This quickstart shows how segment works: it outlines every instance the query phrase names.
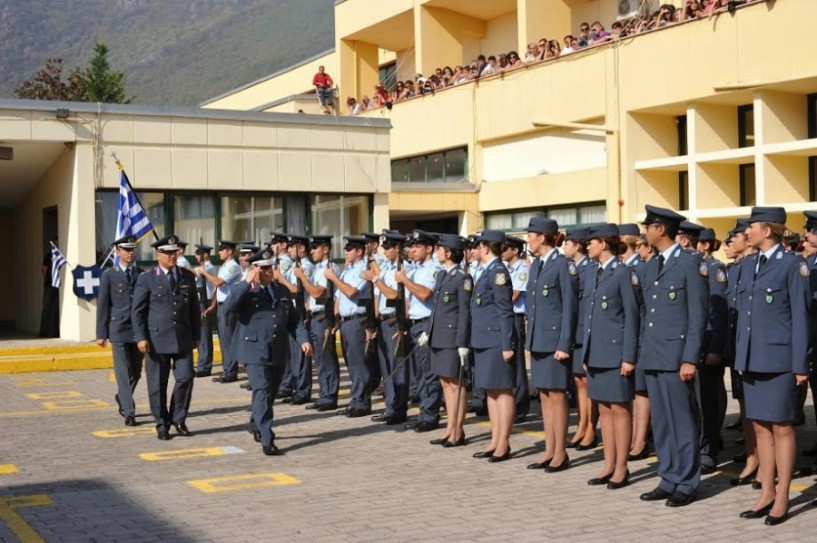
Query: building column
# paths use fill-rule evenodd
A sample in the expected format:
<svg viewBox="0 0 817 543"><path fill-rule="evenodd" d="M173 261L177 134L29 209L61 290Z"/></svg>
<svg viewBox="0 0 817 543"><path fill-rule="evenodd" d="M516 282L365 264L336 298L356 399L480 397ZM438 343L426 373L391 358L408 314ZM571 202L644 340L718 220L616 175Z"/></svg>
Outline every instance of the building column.
<svg viewBox="0 0 817 543"><path fill-rule="evenodd" d="M340 39L337 49L339 58L339 102L337 106L341 111L345 104L346 97L354 95L359 101L364 94L372 97L374 86L379 82L379 66L378 49L376 45L360 41Z"/></svg>
<svg viewBox="0 0 817 543"><path fill-rule="evenodd" d="M486 35L486 22L481 20L440 8L420 6L415 7L414 18L416 71L426 76L431 75L436 68L448 65L454 66L467 63L480 52L480 39Z"/></svg>
<svg viewBox="0 0 817 543"><path fill-rule="evenodd" d="M535 42L544 37L558 40L562 44L562 37L570 32L571 26L571 8L567 5L569 0L549 0L545 2L541 0L517 0L518 34L518 50L523 58L527 50L527 43Z"/></svg>

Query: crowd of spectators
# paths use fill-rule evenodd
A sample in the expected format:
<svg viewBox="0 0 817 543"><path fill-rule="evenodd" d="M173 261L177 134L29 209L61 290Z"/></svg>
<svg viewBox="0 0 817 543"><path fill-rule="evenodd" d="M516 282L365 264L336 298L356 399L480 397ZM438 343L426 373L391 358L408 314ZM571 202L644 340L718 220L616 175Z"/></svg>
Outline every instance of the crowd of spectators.
<svg viewBox="0 0 817 543"><path fill-rule="evenodd" d="M765 0L685 0L684 6L680 9L671 4L660 5L656 10L615 21L608 31L601 22L581 23L578 34L566 34L562 40L544 38L529 44L524 54L513 51L488 56L480 55L468 64L451 67L438 68L430 75L417 74L413 79L398 82L389 90L381 83L374 87L371 97L363 95L359 101L353 97L348 97L346 103L349 115L356 115L363 111L385 107L389 109L395 103L426 94L433 94L439 90L496 75L600 45L689 20L704 18L721 11L734 11L738 6Z"/></svg>

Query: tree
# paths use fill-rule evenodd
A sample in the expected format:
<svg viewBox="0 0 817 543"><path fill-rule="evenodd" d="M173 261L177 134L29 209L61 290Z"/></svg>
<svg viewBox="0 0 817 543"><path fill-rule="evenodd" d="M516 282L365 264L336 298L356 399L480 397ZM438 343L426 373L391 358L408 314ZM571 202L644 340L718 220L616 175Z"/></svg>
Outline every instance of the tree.
<svg viewBox="0 0 817 543"><path fill-rule="evenodd" d="M124 72L113 70L108 60L109 47L102 43L96 43L94 50L94 55L91 59L89 66L73 72L72 76L76 76L81 92L81 101L111 103L130 103L133 98L126 98L125 89L125 83L126 77Z"/></svg>
<svg viewBox="0 0 817 543"><path fill-rule="evenodd" d="M48 58L43 67L39 69L31 79L26 80L13 91L18 98L24 99L70 101L77 101L82 93L78 79L72 74L67 83L62 80L62 58Z"/></svg>

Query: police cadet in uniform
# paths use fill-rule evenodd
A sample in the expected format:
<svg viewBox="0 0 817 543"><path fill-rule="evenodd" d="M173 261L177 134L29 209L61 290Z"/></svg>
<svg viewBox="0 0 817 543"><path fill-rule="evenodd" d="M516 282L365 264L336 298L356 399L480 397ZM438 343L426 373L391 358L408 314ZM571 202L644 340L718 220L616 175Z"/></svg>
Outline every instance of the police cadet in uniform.
<svg viewBox="0 0 817 543"><path fill-rule="evenodd" d="M651 453L648 440L650 431L650 405L643 367L636 366L635 375L635 396L633 404L633 430L629 461L646 459ZM636 250L639 259L630 259L630 267L636 268L636 272L654 257L654 250L647 240L645 234L639 234ZM636 288L636 297L643 314L644 304L642 289Z"/></svg>
<svg viewBox="0 0 817 543"><path fill-rule="evenodd" d="M348 417L361 417L371 413L371 404L370 373L366 362L365 345L367 338L365 327L365 310L357 302L362 299L373 295L370 291L371 285L365 278L364 274L366 265L364 255L366 239L361 236L343 236L346 243L344 247L346 266L339 277L331 266L324 269L324 275L336 288L335 314L339 315L342 351L351 381L351 397L348 407L342 412Z"/></svg>
<svg viewBox="0 0 817 543"><path fill-rule="evenodd" d="M509 272L512 283L512 292L514 307L514 326L516 338L515 349L515 362L514 366L516 371L513 390L515 401L515 423L523 423L530 409L530 396L528 383L527 368L524 344L526 321L525 299L530 268L529 264L520 256L524 254L524 240L511 236L506 236L506 240L503 246L502 258Z"/></svg>
<svg viewBox="0 0 817 543"><path fill-rule="evenodd" d="M526 338L526 347L531 357L531 384L539 390L545 434L545 452L527 469L543 469L549 472L557 472L569 469L570 463L566 451L566 438L568 426L568 406L566 394L572 372L571 351L574 344L578 305L578 271L574 262L565 258L557 249L562 244L564 237L558 230L558 223L552 219L533 217L527 228L529 249L537 258L531 269L531 277L528 282L527 302L528 326Z"/></svg>
<svg viewBox="0 0 817 543"><path fill-rule="evenodd" d="M700 479L700 424L694 382L703 346L709 305L708 268L699 255L684 250L674 241L680 224L686 218L671 210L647 205L645 223L647 240L657 251L657 256L638 270L645 306L641 329L641 346L638 364L644 368L651 408L653 436L658 456L658 474L661 480L657 488L640 496L643 501L665 500L666 505L672 507L684 506L694 502Z"/></svg>
<svg viewBox="0 0 817 543"><path fill-rule="evenodd" d="M585 315L588 309L588 301L584 294L585 284L585 275L589 268L589 260L586 249L588 232L588 228L576 228L565 231L564 255L573 262L578 273L578 307L576 333L573 346L572 367L573 382L575 390L578 419L576 432L572 440L568 441L567 446L581 451L595 448L598 444L596 433L596 426L598 415L597 411L587 393L587 380L583 365L582 346Z"/></svg>
<svg viewBox="0 0 817 543"><path fill-rule="evenodd" d="M217 321L220 347L222 355L222 365L223 369L221 377L214 377L213 381L223 383L229 383L237 381L238 364L231 354L230 349L232 337L236 324L235 315L223 310L220 306L224 303L232 287L241 280L241 268L234 258L234 254L236 247L236 242L222 239L219 244L219 258L222 263L216 277L203 266L199 266L196 271L216 288L216 298L218 306Z"/></svg>
<svg viewBox="0 0 817 543"><path fill-rule="evenodd" d="M486 458L491 462L501 462L510 459L511 450L509 439L514 417L515 404L512 392L515 374L514 344L515 340L511 278L500 257L506 235L501 231L485 230L479 237L479 251L482 271L475 281L471 304L471 346L474 350L475 360L475 382L486 390L488 402L488 412L491 425L491 440L486 449L473 454L474 458Z"/></svg>
<svg viewBox="0 0 817 543"><path fill-rule="evenodd" d="M125 236L114 242L119 263L113 268L107 270L102 274L97 305L97 320L96 343L103 348L110 342L114 361L114 371L118 391L115 397L120 415L124 417L126 426L136 426L133 393L141 377L144 356L137 347L131 317L133 291L137 278L143 271L134 265L137 242L135 236Z"/></svg>
<svg viewBox="0 0 817 543"><path fill-rule="evenodd" d="M198 267L194 270L196 274L196 287L202 311L201 324L201 337L198 350L198 359L195 377L211 376L213 360L213 331L217 329L216 315L217 309L217 302L213 294L214 288L206 278L198 272ZM197 243L195 254L198 265L202 267L212 276L216 276L217 272L214 265L210 261L210 257L213 247Z"/></svg>
<svg viewBox="0 0 817 543"><path fill-rule="evenodd" d="M474 367L474 354L472 349L469 356L469 372L471 383L471 396L469 403L468 411L474 413L478 416L487 416L487 406L485 392L484 388L478 387L474 381L475 372ZM473 234L466 237L466 259L467 265L465 271L476 281L480 264L478 235Z"/></svg>
<svg viewBox="0 0 817 543"><path fill-rule="evenodd" d="M331 267L337 276L338 271L330 258L332 235L316 235L309 237L309 248L315 267L314 273L308 278L302 268L295 268L295 276L302 281L309 298L306 306L311 316L307 327L313 347L313 354L317 367L319 389L319 396L317 401L306 406L306 409L314 409L322 412L336 409L339 385L339 364L336 348L336 332L334 290L333 284L325 277L326 268Z"/></svg>
<svg viewBox="0 0 817 543"><path fill-rule="evenodd" d="M743 373L743 387L746 415L753 423L760 466L758 477L762 484L762 493L752 508L740 514L741 518L759 518L765 516L765 525L777 525L788 519L789 489L795 462L796 444L792 422L795 417L797 388L805 384L808 378L809 318L810 293L808 265L800 255L786 252L781 244L785 230L786 212L782 207L753 207L746 232L749 243L759 252L746 258L738 287L737 336L735 368Z"/></svg>
<svg viewBox="0 0 817 543"><path fill-rule="evenodd" d="M409 355L410 337L400 337L394 300L398 298L398 284L395 276L398 264L398 259L402 258L400 247L407 241L404 235L394 232L385 232L382 240L383 256L382 263L374 262L372 270L366 270L365 275L367 280L372 281L377 291L379 326L377 335L380 369L384 379L383 383L385 407L384 411L372 417L373 422L383 422L387 425L394 425L403 423L407 420L409 365L404 357ZM396 352L398 340L403 342L402 352Z"/></svg>
<svg viewBox="0 0 817 543"><path fill-rule="evenodd" d="M274 265L275 271L284 276L288 276L294 266L294 262L288 251L289 245L289 234L281 232L272 232L269 246L273 254ZM295 377L292 372L292 362L291 357L299 356L296 352L289 355L288 362L285 367L277 397L282 398L282 402L289 403L290 399L293 395L293 390L296 386Z"/></svg>
<svg viewBox="0 0 817 543"><path fill-rule="evenodd" d="M629 267L636 267L643 262L640 256L637 252L637 249L641 234L638 225L632 223L618 224L618 229L620 233L620 254L618 255L622 263Z"/></svg>
<svg viewBox="0 0 817 543"><path fill-rule="evenodd" d="M238 248L238 262L241 269L241 279L244 280L251 269L248 259L260 250L260 247L256 246L253 242L248 242L239 242L237 246Z"/></svg>
<svg viewBox="0 0 817 543"><path fill-rule="evenodd" d="M466 410L467 393L463 381L464 372L469 359L470 331L470 308L473 279L459 267L464 255L465 245L463 239L456 235L442 234L436 250L437 260L445 269L439 274L433 291L434 309L427 325L426 331L431 351L431 373L439 377L443 391L447 416L447 426L441 438L431 440L431 444L452 447L462 446L466 444L463 426Z"/></svg>
<svg viewBox="0 0 817 543"><path fill-rule="evenodd" d="M381 370L378 348L370 348L366 350L367 364L369 368L371 381L370 388L374 394L382 394L381 381L383 377ZM367 240L366 249L366 259L370 258L373 265L380 266L386 265L386 260L378 251L380 243L380 234L372 232L364 232L360 234ZM367 260L367 272L372 267Z"/></svg>
<svg viewBox="0 0 817 543"><path fill-rule="evenodd" d="M426 328L434 306L433 291L437 277L442 271L432 258L436 240L431 234L415 229L407 241L410 251L411 259L416 263L412 271L396 271L395 276L398 283L403 283L407 291L411 343L416 343L411 358L415 368L420 411L416 420L406 427L418 432L424 432L436 429L439 423L439 411L442 400L442 392L439 378L431 372L430 361L431 352L428 346L428 339Z"/></svg>
<svg viewBox="0 0 817 543"><path fill-rule="evenodd" d="M599 407L605 463L601 475L588 481L590 485L606 484L608 489L620 489L629 483L629 471L627 467L632 431L632 402L634 395L634 372L638 349L640 310L635 293L638 281L635 270L618 260L621 242L617 225L605 224L589 229L588 255L594 260L585 274L585 295L588 301L582 346L582 361L587 370L588 395Z"/></svg>
<svg viewBox="0 0 817 543"><path fill-rule="evenodd" d="M178 255L177 237L169 234L153 243L158 263L156 267L139 275L133 294L132 317L135 337L139 351L147 355L146 367L150 408L156 424L158 440L170 440L169 427L172 423L179 435L189 436L190 432L185 423L191 401L194 377L192 354L200 338L200 306L196 295L195 276L190 271L176 267ZM172 367L174 374L175 383L169 407L167 403L167 382Z"/></svg>
<svg viewBox="0 0 817 543"><path fill-rule="evenodd" d="M809 384L812 392L812 399L817 398L817 316L817 295L817 251L817 211L805 211L806 222L804 226L804 256L809 253L806 259L810 272L809 278L811 298L812 302L810 306L812 317L809 328L810 340L809 362L810 370ZM804 456L817 457L817 442L803 452ZM814 402L815 416L817 416L817 401ZM811 470L817 472L817 464Z"/></svg>
<svg viewBox="0 0 817 543"><path fill-rule="evenodd" d="M248 429L261 444L264 455L278 455L282 454L274 442L273 421L273 405L287 359L287 337L293 337L306 357L311 355L312 347L301 317L293 305L290 291L284 286L274 282L273 255L269 250L262 250L251 256L248 260L252 267L245 278L233 288L224 305L224 309L238 315L233 346L236 358L245 366L252 391L252 413Z"/></svg>
<svg viewBox="0 0 817 543"><path fill-rule="evenodd" d="M177 244L179 248L177 260L177 266L180 268L184 268L192 271L192 267L189 262L185 255L188 244L186 241L178 240Z"/></svg>

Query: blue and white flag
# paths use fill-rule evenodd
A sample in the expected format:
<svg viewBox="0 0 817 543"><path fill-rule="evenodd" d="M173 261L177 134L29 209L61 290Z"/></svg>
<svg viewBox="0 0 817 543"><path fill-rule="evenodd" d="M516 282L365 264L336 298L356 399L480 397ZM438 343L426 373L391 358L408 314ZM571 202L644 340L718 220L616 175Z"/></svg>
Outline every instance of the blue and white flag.
<svg viewBox="0 0 817 543"><path fill-rule="evenodd" d="M139 241L154 229L138 198L132 189L123 169L120 173L120 187L117 211L117 223L115 239L119 239L126 236L135 236Z"/></svg>
<svg viewBox="0 0 817 543"><path fill-rule="evenodd" d="M58 288L61 287L61 279L60 272L61 268L67 264L67 261L64 256L52 241L51 246L51 281L52 287Z"/></svg>

